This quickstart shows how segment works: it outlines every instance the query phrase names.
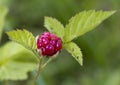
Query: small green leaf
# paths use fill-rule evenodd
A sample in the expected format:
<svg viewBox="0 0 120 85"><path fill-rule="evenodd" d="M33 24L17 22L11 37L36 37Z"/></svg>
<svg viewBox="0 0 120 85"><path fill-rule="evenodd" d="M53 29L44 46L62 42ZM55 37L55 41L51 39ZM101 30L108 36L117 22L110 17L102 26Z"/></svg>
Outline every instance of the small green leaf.
<svg viewBox="0 0 120 85"><path fill-rule="evenodd" d="M9 42L7 43L3 46L0 48L0 81L3 80L23 80L27 78L28 77L27 73L32 71L36 69L37 67L37 63L38 63L37 59L33 53L22 46L14 42Z"/></svg>
<svg viewBox="0 0 120 85"><path fill-rule="evenodd" d="M63 39L64 33L64 27L59 21L54 18L49 17L45 17L45 21L44 25L48 30L49 31L57 35Z"/></svg>
<svg viewBox="0 0 120 85"><path fill-rule="evenodd" d="M70 53L71 53L74 58L78 61L80 65L83 65L82 53L79 47L73 42L68 42L70 43L65 44L65 49Z"/></svg>
<svg viewBox="0 0 120 85"><path fill-rule="evenodd" d="M0 41L1 39L2 34L4 23L6 14L7 14L8 9L6 7L2 6L0 6Z"/></svg>
<svg viewBox="0 0 120 85"><path fill-rule="evenodd" d="M66 25L65 29L65 33L64 38L65 42L68 42L79 36L80 36L93 29L97 26L104 20L109 17L116 12L114 11L99 11L92 10L88 11L85 11L81 12L73 17L69 20L69 24Z"/></svg>
<svg viewBox="0 0 120 85"><path fill-rule="evenodd" d="M36 48L36 42L35 38L32 33L24 29L25 30L16 30L8 32L7 33L7 34L11 40L12 40L24 46L28 49L31 50L35 50Z"/></svg>

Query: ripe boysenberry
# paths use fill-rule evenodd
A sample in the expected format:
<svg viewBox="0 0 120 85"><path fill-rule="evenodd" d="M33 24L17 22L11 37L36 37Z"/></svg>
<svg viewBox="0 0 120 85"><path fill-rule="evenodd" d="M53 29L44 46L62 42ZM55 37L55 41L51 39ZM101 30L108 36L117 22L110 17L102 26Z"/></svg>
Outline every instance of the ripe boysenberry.
<svg viewBox="0 0 120 85"><path fill-rule="evenodd" d="M44 32L42 35L37 37L37 48L41 53L43 56L52 56L58 52L62 49L62 42L61 38L60 38L54 34L53 34L49 32Z"/></svg>

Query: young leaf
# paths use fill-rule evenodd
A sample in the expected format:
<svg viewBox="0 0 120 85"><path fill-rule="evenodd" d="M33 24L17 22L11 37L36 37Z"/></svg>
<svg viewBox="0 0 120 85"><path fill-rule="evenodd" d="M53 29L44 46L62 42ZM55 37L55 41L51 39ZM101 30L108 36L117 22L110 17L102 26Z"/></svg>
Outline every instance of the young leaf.
<svg viewBox="0 0 120 85"><path fill-rule="evenodd" d="M64 33L64 27L59 21L54 18L49 17L45 17L45 21L44 26L51 32L57 35L63 39Z"/></svg>
<svg viewBox="0 0 120 85"><path fill-rule="evenodd" d="M26 47L27 49L32 50L36 49L36 42L35 38L32 33L24 29L25 30L16 30L8 32L7 33L7 34L11 40L12 40Z"/></svg>
<svg viewBox="0 0 120 85"><path fill-rule="evenodd" d="M83 65L82 53L79 47L73 42L70 42L65 45L65 49L70 53L71 53L74 58L78 61L80 65Z"/></svg>
<svg viewBox="0 0 120 85"><path fill-rule="evenodd" d="M28 77L27 73L36 69L37 67L37 63L38 63L37 59L34 54L30 51L26 49L22 46L14 42L9 42L7 43L3 46L0 48L0 81L3 80L22 80L27 78Z"/></svg>
<svg viewBox="0 0 120 85"><path fill-rule="evenodd" d="M89 11L85 11L81 12L73 17L69 20L69 24L66 25L65 29L65 33L64 38L65 42L68 42L79 36L80 36L89 31L93 29L97 26L104 20L109 17L116 12L114 11L99 11L91 10Z"/></svg>
<svg viewBox="0 0 120 85"><path fill-rule="evenodd" d="M5 17L7 13L8 9L6 7L2 6L2 8L0 5L0 39L1 41L1 37L4 24Z"/></svg>

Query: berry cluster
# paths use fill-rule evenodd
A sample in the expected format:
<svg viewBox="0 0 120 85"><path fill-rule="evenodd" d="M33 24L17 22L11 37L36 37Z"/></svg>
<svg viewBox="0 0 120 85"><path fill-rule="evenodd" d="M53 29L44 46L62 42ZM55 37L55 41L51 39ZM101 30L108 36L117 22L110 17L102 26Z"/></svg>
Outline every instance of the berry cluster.
<svg viewBox="0 0 120 85"><path fill-rule="evenodd" d="M62 42L61 38L57 37L56 35L49 32L44 32L42 35L37 38L37 49L41 52L43 56L52 56L58 52L62 49Z"/></svg>

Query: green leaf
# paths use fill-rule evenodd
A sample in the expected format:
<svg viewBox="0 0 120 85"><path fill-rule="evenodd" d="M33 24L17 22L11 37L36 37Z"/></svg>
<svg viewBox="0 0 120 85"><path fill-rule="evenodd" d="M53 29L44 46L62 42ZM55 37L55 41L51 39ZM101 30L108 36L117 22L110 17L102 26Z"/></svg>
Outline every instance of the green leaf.
<svg viewBox="0 0 120 85"><path fill-rule="evenodd" d="M6 15L8 11L8 9L6 7L2 6L0 6L0 41L1 39L2 33L5 20Z"/></svg>
<svg viewBox="0 0 120 85"><path fill-rule="evenodd" d="M65 49L71 54L72 54L73 57L78 61L80 65L83 65L82 53L79 47L73 42L68 42L70 43L65 44Z"/></svg>
<svg viewBox="0 0 120 85"><path fill-rule="evenodd" d="M36 69L37 67L37 59L34 54L30 51L26 49L22 46L14 42L8 42L8 43L1 47L0 50L0 80L22 80L27 78L28 77L27 73Z"/></svg>
<svg viewBox="0 0 120 85"><path fill-rule="evenodd" d="M54 18L50 17L45 17L45 21L44 25L48 30L49 31L57 35L63 39L64 33L64 27L59 21Z"/></svg>
<svg viewBox="0 0 120 85"><path fill-rule="evenodd" d="M7 34L11 40L12 40L22 45L28 49L31 50L35 50L36 48L36 42L35 38L32 33L24 29L25 30L16 30L8 32L7 33Z"/></svg>
<svg viewBox="0 0 120 85"><path fill-rule="evenodd" d="M36 64L30 63L24 63L12 61L10 62L3 64L5 65L0 66L0 80L22 80L27 79L28 76L27 73L34 70L36 68Z"/></svg>
<svg viewBox="0 0 120 85"><path fill-rule="evenodd" d="M68 42L79 36L80 36L93 29L97 26L104 20L109 17L116 12L114 11L99 11L92 10L88 11L85 11L81 12L73 17L69 20L69 24L66 25L65 29L65 33L64 38L65 42Z"/></svg>

